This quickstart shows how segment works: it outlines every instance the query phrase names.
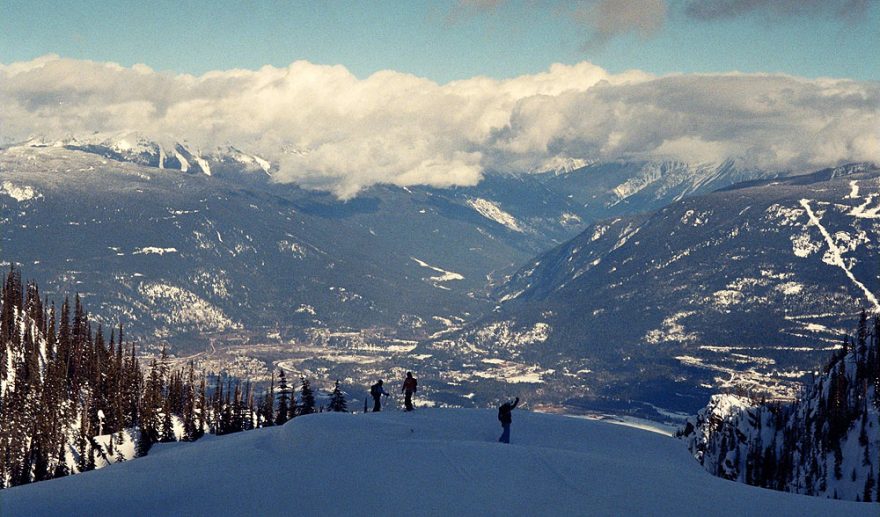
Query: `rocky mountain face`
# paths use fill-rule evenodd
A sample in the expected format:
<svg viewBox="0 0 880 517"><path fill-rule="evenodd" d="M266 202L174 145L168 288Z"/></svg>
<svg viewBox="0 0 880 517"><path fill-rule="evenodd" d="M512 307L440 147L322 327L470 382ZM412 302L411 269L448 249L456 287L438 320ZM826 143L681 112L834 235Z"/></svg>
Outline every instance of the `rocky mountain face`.
<svg viewBox="0 0 880 517"><path fill-rule="evenodd" d="M863 163L779 180L747 183L707 195L685 198L651 213L616 217L592 225L578 236L533 260L498 287L497 296L502 302L491 315L477 323L422 345L421 350L447 365L485 362L530 365L531 381L543 382L541 389L562 394L580 391L566 402L571 408L640 404L695 411L716 389L735 386L790 397L802 378L824 361L861 308L879 312L877 256L880 228L880 169ZM580 390L550 388L554 386L581 386Z"/></svg>

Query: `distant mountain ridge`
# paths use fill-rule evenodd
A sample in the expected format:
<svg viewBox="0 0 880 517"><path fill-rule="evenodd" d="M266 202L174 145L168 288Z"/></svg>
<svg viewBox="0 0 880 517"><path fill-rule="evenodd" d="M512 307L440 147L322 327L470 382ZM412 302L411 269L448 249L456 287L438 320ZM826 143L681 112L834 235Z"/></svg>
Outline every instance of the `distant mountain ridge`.
<svg viewBox="0 0 880 517"><path fill-rule="evenodd" d="M659 405L694 410L704 402L718 375L740 377L754 366L717 351L739 346L740 335L729 329L718 341L701 342L705 326L700 308L707 303L711 320L753 294L745 288L766 289L765 302L817 295L808 284L777 268L777 257L791 258L794 242L783 236L756 275L713 280L711 290L675 301L682 285L671 285L669 296L643 296L643 285L662 285L646 276L629 277L652 260L690 265L676 275L702 281L718 256L708 249L722 238L704 232L737 232L755 239L769 222L759 218L738 230L722 226L751 203L723 202L725 208L707 220L705 201L743 195L741 190L700 196L743 179L785 180L776 173L740 170L734 161L717 166L694 166L673 162L594 163L568 172L517 175L488 172L476 187L373 186L347 202L290 184L276 184L257 161L212 158L210 152L188 149L207 163L210 176L197 164L187 170L158 168L158 143L121 141L99 137L95 147L39 142L0 148L0 209L2 261L18 263L53 299L79 291L96 321L110 325L120 316L132 339L172 342L178 356L241 345L242 371L269 378L268 364L289 358L294 344L322 350L373 350L370 362L334 362L331 355L305 356L310 369L371 377L404 361L423 372L436 372L435 401L456 405L479 405L513 387L540 389L545 402L579 407L580 401L607 396L605 384L622 386L613 398L645 391L664 396ZM790 226L807 217L799 197L781 204L773 217ZM833 334L833 318L788 320L790 333L811 334L818 324ZM859 180L859 193L847 203L871 216L874 185ZM823 240L798 230L797 252L815 259ZM795 348L772 355L781 368L804 362ZM781 328L773 312L746 328ZM633 366L648 361L652 375L633 382ZM763 198L778 199L783 186L769 184ZM854 296L839 296L834 310L859 302ZM838 179L841 199L851 193L850 179ZM752 244L747 244L729 260L739 264ZM788 368L772 381L789 386ZM849 243L861 252L864 243L854 234ZM797 307L822 307L818 298ZM749 344L756 339L746 331L742 339ZM342 361L364 358L342 353ZM862 279L861 261L852 272ZM634 324L622 323L630 313Z"/></svg>
<svg viewBox="0 0 880 517"><path fill-rule="evenodd" d="M880 171L873 164L857 164L816 173L773 180L683 199L652 213L622 216L594 224L573 239L534 259L497 288L496 297L504 302L487 318L419 348L447 365L485 360L531 365L546 392L553 392L552 384L583 383L584 390L567 400L571 407L597 407L617 400L627 406L633 401L691 411L697 401L706 400L714 389L737 386L789 396L798 386L794 383L822 362L858 309L880 310L875 294L880 286L876 271L880 220Z"/></svg>
<svg viewBox="0 0 880 517"><path fill-rule="evenodd" d="M184 142L173 142L164 145L137 133L123 133L114 135L96 134L85 136L75 136L59 140L47 140L36 136L23 144L30 147L58 147L97 155L117 161L126 162L163 169L179 170L183 172L201 172L207 175L212 175L212 165L233 164L246 169L262 170L269 175L272 164L267 160L255 154L246 153L231 145L221 147L205 152Z"/></svg>
<svg viewBox="0 0 880 517"><path fill-rule="evenodd" d="M271 183L277 164L231 145L208 152L182 143L161 144L136 133L79 135L55 142L38 139L0 150L0 180L9 188L0 189L0 205L10 229L4 236L5 260L36 265L35 272L49 290L68 291L99 284L119 283L120 298L91 304L100 314L131 304L133 330L167 337L183 332L217 332L260 326L326 324L335 327L396 326L399 319L431 323L434 317L462 319L491 308L485 282L495 282L533 255L564 241L595 220L641 208L633 200L661 205L669 199L757 174L736 172L730 162L716 169L675 163L591 164L574 171L575 161L561 161L559 174L487 174L477 187L445 188L376 186L349 202L335 201L329 194ZM100 249L96 270L73 255L56 261L48 250L21 248L25 241L47 245L57 238L68 243L65 249L93 258ZM299 285L298 294L282 295L262 272L270 270L288 277L295 271L313 287ZM399 281L418 286L407 304L396 305ZM374 269L388 256L394 264L394 281ZM451 273L438 288L432 268ZM263 311L287 296L294 299L275 310ZM643 178L627 187L625 197L618 187L634 177ZM68 235L54 236L59 220ZM89 223L103 227L103 233L88 230ZM271 235L273 242L259 242L257 237ZM258 259L259 269L244 262ZM350 265L343 273L337 269L343 262ZM18 191L34 193L27 200ZM277 293L266 299L258 292ZM302 151L284 150L293 156Z"/></svg>

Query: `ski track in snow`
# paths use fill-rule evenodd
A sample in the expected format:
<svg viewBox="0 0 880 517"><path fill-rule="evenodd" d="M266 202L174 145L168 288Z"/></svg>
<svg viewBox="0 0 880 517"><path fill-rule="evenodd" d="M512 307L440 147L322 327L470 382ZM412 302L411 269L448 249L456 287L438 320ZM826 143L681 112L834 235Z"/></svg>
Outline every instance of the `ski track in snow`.
<svg viewBox="0 0 880 517"><path fill-rule="evenodd" d="M845 199L859 199L859 188L857 179L850 182L851 191L848 195L843 198Z"/></svg>
<svg viewBox="0 0 880 517"><path fill-rule="evenodd" d="M850 216L858 218L869 219L876 219L880 218L880 205L868 209L868 207L874 200L877 194L869 194L865 199L864 203L856 207L853 207L849 214Z"/></svg>
<svg viewBox="0 0 880 517"><path fill-rule="evenodd" d="M821 220L813 211L810 205L810 200L801 198L800 203L806 211L810 220L810 223L816 226L822 235L827 244L832 255L834 264L841 268L849 279L864 292L866 297L874 306L876 312L880 312L880 304L874 294L870 292L863 283L858 280L847 266L843 260L841 251L826 228L821 224Z"/></svg>

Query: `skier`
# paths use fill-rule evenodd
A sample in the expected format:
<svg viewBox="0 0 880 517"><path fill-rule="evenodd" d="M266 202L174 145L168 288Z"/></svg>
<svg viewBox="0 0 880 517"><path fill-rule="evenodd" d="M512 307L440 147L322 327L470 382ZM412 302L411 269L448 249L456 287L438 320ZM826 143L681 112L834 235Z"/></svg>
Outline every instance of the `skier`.
<svg viewBox="0 0 880 517"><path fill-rule="evenodd" d="M407 372L406 377L403 383L401 391L405 394L405 410L409 411L413 410L412 400L412 396L417 390L417 380L413 376L411 372Z"/></svg>
<svg viewBox="0 0 880 517"><path fill-rule="evenodd" d="M377 412L381 411L381 396L383 395L388 396L383 387L383 382L380 378L375 384L370 387L370 393L373 398L374 402L373 412Z"/></svg>
<svg viewBox="0 0 880 517"><path fill-rule="evenodd" d="M503 428L503 432L498 441L501 443L510 443L510 427L512 420L511 413L514 408L516 408L519 402L519 397L516 397L514 403L506 402L499 407L498 418Z"/></svg>

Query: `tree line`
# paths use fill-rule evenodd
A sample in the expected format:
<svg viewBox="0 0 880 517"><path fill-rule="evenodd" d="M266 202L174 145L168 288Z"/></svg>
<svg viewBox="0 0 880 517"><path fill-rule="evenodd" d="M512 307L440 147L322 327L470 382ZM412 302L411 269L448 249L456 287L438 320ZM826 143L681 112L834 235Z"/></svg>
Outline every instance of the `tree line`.
<svg viewBox="0 0 880 517"><path fill-rule="evenodd" d="M300 377L297 391L282 371L259 394L251 382L211 376L196 371L192 360L183 368L173 368L164 346L158 359L151 359L147 368L140 364L135 344L125 343L123 325L114 325L109 331L91 322L78 294L71 303L66 297L59 310L43 296L35 282L22 283L20 271L12 267L5 277L0 302L0 488L55 478L94 469L98 465L127 460L122 448L133 443L136 457L146 455L155 442L193 441L208 433L220 435L285 423L289 419L319 411L309 379ZM346 399L337 380L327 408L331 411L347 411Z"/></svg>
<svg viewBox="0 0 880 517"><path fill-rule="evenodd" d="M869 325L867 314L863 309L854 336L843 336L842 343L818 374L811 378L794 402L788 403L749 400L739 397L734 401L713 397L713 402L679 432L679 436L687 439L691 450L709 472L722 477L762 487L803 494L862 501L880 501L877 483L880 464L880 316ZM724 410L723 406L732 406L736 409Z"/></svg>

